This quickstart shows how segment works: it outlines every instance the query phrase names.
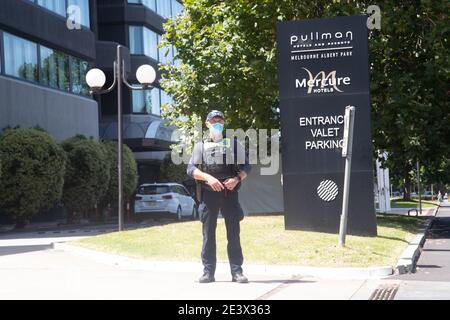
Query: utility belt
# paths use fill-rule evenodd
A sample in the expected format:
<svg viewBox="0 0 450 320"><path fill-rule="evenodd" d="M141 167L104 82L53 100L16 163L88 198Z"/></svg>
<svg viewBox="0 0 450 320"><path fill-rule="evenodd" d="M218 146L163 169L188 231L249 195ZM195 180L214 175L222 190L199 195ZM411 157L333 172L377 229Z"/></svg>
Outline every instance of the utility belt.
<svg viewBox="0 0 450 320"><path fill-rule="evenodd" d="M206 182L207 181L200 181L196 180L197 184L197 202L200 204L202 201L203 194L205 191L210 192L217 192L212 189ZM237 192L240 188L241 186L241 182L239 182L233 190L224 189L220 192L223 192L225 196L226 196L231 193ZM223 178L216 178L223 184L227 179L235 177L235 175Z"/></svg>
<svg viewBox="0 0 450 320"><path fill-rule="evenodd" d="M200 181L202 189L207 190L214 191L209 184L205 181ZM223 184L226 180L232 178L236 177L236 175L231 175L231 176L219 178L215 178L217 179ZM233 190L233 191L237 191L239 190L241 186L241 182L239 182ZM225 189L226 191L231 192L233 192L227 189Z"/></svg>

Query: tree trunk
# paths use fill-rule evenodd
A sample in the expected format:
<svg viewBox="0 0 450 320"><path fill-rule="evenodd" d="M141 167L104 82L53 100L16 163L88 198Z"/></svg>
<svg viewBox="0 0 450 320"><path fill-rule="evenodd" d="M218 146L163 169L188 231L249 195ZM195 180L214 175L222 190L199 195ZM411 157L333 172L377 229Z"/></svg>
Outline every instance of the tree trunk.
<svg viewBox="0 0 450 320"><path fill-rule="evenodd" d="M407 176L405 178L403 200L406 201L412 201L410 192L411 188L411 180L409 174L407 174Z"/></svg>

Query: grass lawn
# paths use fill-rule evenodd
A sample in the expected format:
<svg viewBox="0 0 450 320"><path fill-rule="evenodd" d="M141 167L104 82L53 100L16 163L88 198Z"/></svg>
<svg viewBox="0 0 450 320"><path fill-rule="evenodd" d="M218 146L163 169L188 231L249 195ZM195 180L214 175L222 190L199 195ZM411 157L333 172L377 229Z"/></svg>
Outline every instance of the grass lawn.
<svg viewBox="0 0 450 320"><path fill-rule="evenodd" d="M400 199L395 199L397 200L391 200L391 207L394 208L419 208L419 201L404 201ZM426 201L422 201L422 208L433 208L437 207L436 202Z"/></svg>
<svg viewBox="0 0 450 320"><path fill-rule="evenodd" d="M246 217L241 223L241 241L245 259L245 263L290 264L306 266L339 267L361 267L387 265L395 265L399 256L424 220L420 218L378 215L378 237L346 236L346 248L338 248L338 234L331 234L301 231L284 231L284 216L272 216ZM153 260L163 260L200 261L201 242L201 224L198 220L154 226L147 228L119 233L114 233L87 238L71 243L84 247L134 257ZM217 232L217 246L218 262L227 262L226 245L226 236L224 220L219 218Z"/></svg>

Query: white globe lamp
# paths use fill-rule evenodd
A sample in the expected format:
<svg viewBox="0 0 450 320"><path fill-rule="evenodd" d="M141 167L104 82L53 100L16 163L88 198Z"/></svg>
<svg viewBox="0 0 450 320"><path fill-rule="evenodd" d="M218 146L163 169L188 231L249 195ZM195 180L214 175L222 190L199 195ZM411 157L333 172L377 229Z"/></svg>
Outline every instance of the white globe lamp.
<svg viewBox="0 0 450 320"><path fill-rule="evenodd" d="M154 68L150 65L146 64L139 67L136 72L136 77L140 84L144 85L145 86L150 86L156 79L156 72Z"/></svg>
<svg viewBox="0 0 450 320"><path fill-rule="evenodd" d="M86 82L91 89L95 91L95 90L99 90L105 85L106 81L106 77L103 71L97 68L94 68L89 71L86 75Z"/></svg>

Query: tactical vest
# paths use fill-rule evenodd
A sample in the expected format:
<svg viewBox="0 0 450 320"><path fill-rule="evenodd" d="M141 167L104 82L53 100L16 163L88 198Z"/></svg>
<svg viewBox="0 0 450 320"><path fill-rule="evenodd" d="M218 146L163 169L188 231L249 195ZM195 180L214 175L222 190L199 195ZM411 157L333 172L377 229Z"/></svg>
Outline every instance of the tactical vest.
<svg viewBox="0 0 450 320"><path fill-rule="evenodd" d="M202 147L202 162L201 169L202 171L211 175L218 179L218 180L223 181L229 178L236 176L238 172L238 168L236 164L237 160L235 155L233 159L229 158L232 156L231 152L232 150L230 144L229 139L223 139L220 143L215 143L209 140L203 142ZM236 140L235 143L235 149L236 147Z"/></svg>

